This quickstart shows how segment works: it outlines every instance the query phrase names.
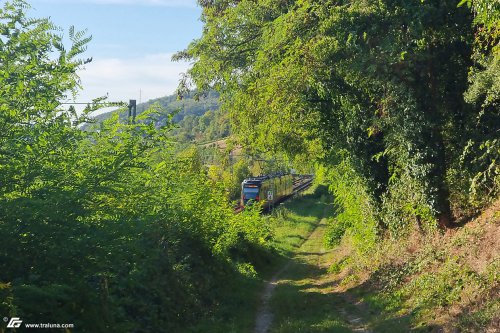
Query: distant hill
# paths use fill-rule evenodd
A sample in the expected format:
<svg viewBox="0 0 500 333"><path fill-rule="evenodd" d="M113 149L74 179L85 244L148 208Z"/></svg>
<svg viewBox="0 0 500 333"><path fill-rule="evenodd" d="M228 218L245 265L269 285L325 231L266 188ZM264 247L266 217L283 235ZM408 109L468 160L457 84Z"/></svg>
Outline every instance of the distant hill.
<svg viewBox="0 0 500 333"><path fill-rule="evenodd" d="M194 97L194 92L190 93L181 100L179 100L176 94L171 95L150 100L146 102L137 105L137 114L139 114L154 104L159 104L165 112L165 117L170 114L178 112L173 118L174 123L178 123L188 115L201 116L210 110L214 111L219 109L219 94L213 91L196 101ZM117 109L96 116L95 121L99 122L109 118L113 114L117 112L121 113L125 111L124 109ZM122 114L125 118L126 113Z"/></svg>
<svg viewBox="0 0 500 333"><path fill-rule="evenodd" d="M219 95L216 91L211 91L198 100L194 98L195 92L190 93L181 100L178 99L177 95L172 95L151 100L137 105L137 113L138 115L146 110L152 105L157 104L161 107L162 113L156 122L158 126L166 124L169 114L173 115L172 121L179 126L172 131L173 136L179 141L184 143L193 142L201 142L220 139L226 137L230 134L230 128L228 116L222 113L219 109ZM115 113L119 113L124 120L127 115L128 110L122 108L98 115L94 118L97 123L109 118ZM87 130L90 126L84 126Z"/></svg>

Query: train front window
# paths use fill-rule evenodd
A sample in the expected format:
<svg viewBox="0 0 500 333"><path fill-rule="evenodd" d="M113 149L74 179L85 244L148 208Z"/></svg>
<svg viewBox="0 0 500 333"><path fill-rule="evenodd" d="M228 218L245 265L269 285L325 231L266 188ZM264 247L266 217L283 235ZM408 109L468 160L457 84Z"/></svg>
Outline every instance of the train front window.
<svg viewBox="0 0 500 333"><path fill-rule="evenodd" d="M250 199L254 199L258 196L259 190L259 188L255 187L244 187L243 192L245 199L249 200Z"/></svg>

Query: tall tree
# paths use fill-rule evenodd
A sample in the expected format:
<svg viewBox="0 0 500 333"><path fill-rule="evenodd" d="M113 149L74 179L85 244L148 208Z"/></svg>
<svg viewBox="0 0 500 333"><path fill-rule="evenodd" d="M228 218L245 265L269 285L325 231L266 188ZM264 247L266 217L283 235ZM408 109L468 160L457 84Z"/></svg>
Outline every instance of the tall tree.
<svg viewBox="0 0 500 333"><path fill-rule="evenodd" d="M78 116L72 108L65 110L60 105L68 95L75 93L79 87L77 72L86 62L78 57L85 49L91 38L71 27L69 37L72 44L68 51L63 44L63 38L56 27L47 19L33 19L25 17L25 11L29 6L25 1L17 0L11 3L7 2L0 10L0 129L2 134L0 140L0 195L7 193L20 193L24 195L37 188L38 178L45 174L49 174L58 171L49 169L52 162L62 157L58 155L59 147L74 144L74 136L79 134L70 130L74 121L79 122L84 121L85 115Z"/></svg>
<svg viewBox="0 0 500 333"><path fill-rule="evenodd" d="M500 142L498 130L498 125L500 114L500 2L493 0L463 0L460 5L467 3L475 15L473 27L475 37L473 45L473 63L470 68L469 77L470 84L464 98L479 111L476 116L473 136L470 136L463 153L463 163L470 163L473 167L471 176L473 180L471 186L472 198L477 204L489 197L495 197L500 192Z"/></svg>
<svg viewBox="0 0 500 333"><path fill-rule="evenodd" d="M450 190L447 181L450 167L460 154L467 138L459 134L468 129L475 116L461 97L467 86L467 69L470 64L472 33L470 27L472 16L468 9L458 8L455 0L435 1L360 0L354 1L272 1L243 1L201 1L205 26L203 35L177 56L196 60L187 77L199 88L215 87L221 90L224 106L232 115L233 127L245 143L274 149L278 147L294 154L308 150L319 138L330 164L347 161L365 183L371 196L398 220L414 216L418 221L438 219L443 226L451 223Z"/></svg>

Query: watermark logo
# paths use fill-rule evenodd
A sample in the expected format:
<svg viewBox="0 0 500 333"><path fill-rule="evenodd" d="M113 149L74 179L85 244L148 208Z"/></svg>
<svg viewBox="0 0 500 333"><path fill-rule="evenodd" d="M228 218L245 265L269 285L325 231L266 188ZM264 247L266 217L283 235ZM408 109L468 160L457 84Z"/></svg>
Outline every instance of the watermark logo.
<svg viewBox="0 0 500 333"><path fill-rule="evenodd" d="M74 328L74 324L70 323L60 324L62 323L26 323L25 322L24 327L28 329L37 329L41 328L50 329L72 329ZM9 319L8 317L4 317L3 320L7 324L6 328L19 328L23 322L20 318L21 317L13 317Z"/></svg>
<svg viewBox="0 0 500 333"><path fill-rule="evenodd" d="M22 319L21 321L19 317L12 317L7 325L7 328L19 328L22 323ZM6 322L8 318L4 318L4 319Z"/></svg>

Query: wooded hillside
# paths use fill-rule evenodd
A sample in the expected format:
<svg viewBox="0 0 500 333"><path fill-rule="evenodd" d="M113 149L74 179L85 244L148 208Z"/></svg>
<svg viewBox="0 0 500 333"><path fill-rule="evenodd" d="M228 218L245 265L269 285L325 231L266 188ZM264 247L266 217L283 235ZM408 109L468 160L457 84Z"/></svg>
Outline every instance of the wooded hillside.
<svg viewBox="0 0 500 333"><path fill-rule="evenodd" d="M178 95L176 94L155 99L137 105L137 114L139 115L150 108L154 106L158 111L153 119L157 127L165 126L168 122L176 124L171 133L174 138L182 143L210 141L227 137L230 133L230 129L229 120L226 114L219 110L219 94L213 91L210 91L202 96L195 92L188 93L180 99ZM122 108L100 114L92 118L91 123L83 125L83 129L91 129L94 123L100 123L107 119L111 118L114 114L118 114L121 120L126 121L128 114L128 108Z"/></svg>

